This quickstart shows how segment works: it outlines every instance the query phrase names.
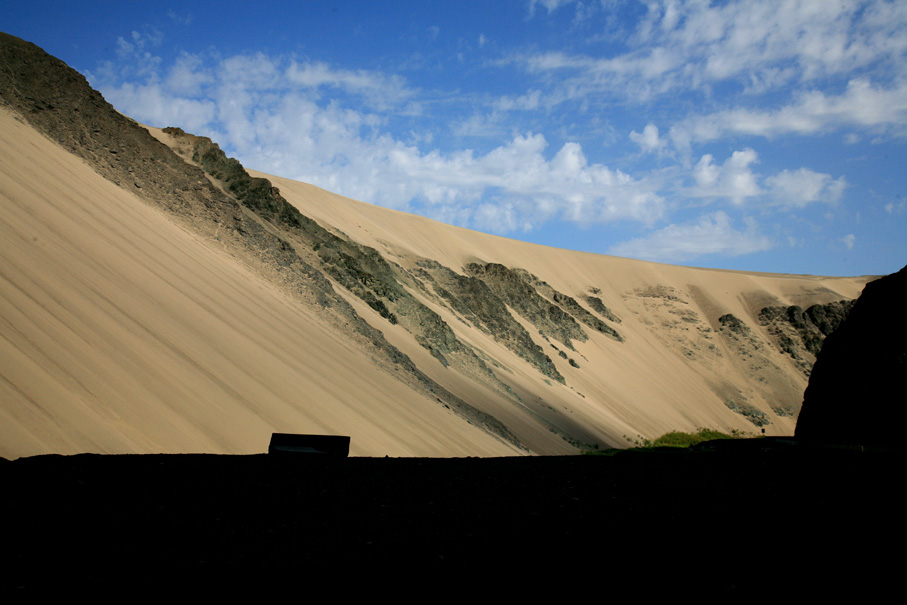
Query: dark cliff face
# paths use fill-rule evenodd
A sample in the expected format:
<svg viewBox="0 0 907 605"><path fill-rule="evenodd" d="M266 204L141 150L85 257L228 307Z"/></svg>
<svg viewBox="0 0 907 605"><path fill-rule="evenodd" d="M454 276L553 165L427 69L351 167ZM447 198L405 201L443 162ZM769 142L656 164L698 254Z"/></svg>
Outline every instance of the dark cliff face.
<svg viewBox="0 0 907 605"><path fill-rule="evenodd" d="M828 443L894 446L898 443L905 415L903 388L907 377L907 325L900 317L907 294L907 266L896 273L869 283L845 320L825 341L811 374L795 433L798 439Z"/></svg>
<svg viewBox="0 0 907 605"><path fill-rule="evenodd" d="M800 306L779 307L764 307L759 314L759 321L773 338L779 350L793 359L804 375L809 376L816 358L827 336L840 326L854 305L853 300L842 300L823 305L817 304L809 307L804 311Z"/></svg>

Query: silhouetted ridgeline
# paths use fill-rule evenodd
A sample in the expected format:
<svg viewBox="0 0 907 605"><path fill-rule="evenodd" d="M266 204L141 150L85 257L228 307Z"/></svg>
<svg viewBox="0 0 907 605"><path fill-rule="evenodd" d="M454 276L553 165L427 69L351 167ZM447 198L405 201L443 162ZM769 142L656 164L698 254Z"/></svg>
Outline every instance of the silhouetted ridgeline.
<svg viewBox="0 0 907 605"><path fill-rule="evenodd" d="M907 380L907 324L902 318L907 292L907 266L898 272L869 283L844 321L825 341L813 368L796 428L796 436L804 441L904 448L904 439L900 432L907 418L904 391Z"/></svg>

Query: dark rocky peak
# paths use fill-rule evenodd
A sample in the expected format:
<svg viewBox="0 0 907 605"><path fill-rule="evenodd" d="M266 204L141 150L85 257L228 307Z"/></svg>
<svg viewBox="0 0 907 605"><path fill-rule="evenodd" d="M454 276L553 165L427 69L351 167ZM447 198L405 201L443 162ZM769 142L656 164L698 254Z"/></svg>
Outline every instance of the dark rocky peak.
<svg viewBox="0 0 907 605"><path fill-rule="evenodd" d="M19 114L33 127L75 155L84 159L100 174L109 180L164 208L191 215L207 214L211 219L220 214L232 214L236 204L211 184L199 168L189 165L137 123L117 112L78 72L33 44L0 32L0 102Z"/></svg>
<svg viewBox="0 0 907 605"><path fill-rule="evenodd" d="M907 266L896 273L869 283L846 317L824 342L812 371L796 427L796 436L802 440L827 443L903 447L900 432L905 419L904 386L907 381L907 323L899 319L907 296Z"/></svg>
<svg viewBox="0 0 907 605"><path fill-rule="evenodd" d="M256 214L268 221L293 227L301 227L306 218L280 195L280 191L264 178L253 178L237 159L228 157L217 144L207 137L191 135L178 128L169 127L162 130L177 140L177 149L188 148L190 160L200 166L204 171L223 184L227 192ZM182 145L181 141L186 141L189 145Z"/></svg>

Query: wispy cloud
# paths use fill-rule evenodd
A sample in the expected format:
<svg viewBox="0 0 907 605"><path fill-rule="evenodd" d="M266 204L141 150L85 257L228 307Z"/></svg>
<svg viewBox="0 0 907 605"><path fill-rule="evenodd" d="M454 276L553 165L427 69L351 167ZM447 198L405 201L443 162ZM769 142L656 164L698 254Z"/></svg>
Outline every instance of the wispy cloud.
<svg viewBox="0 0 907 605"><path fill-rule="evenodd" d="M551 51L526 54L516 59L532 72L570 70L574 72L568 81L577 94L626 94L636 97L663 94L676 89L702 89L717 82L734 81L747 88L766 90L793 83L807 83L825 77L851 73L858 69L881 64L892 74L902 73L907 42L907 10L903 2L826 2L759 0L729 2L718 5L706 1L677 2L673 0L647 1L648 13L626 37L627 43L624 51L608 57Z"/></svg>
<svg viewBox="0 0 907 605"><path fill-rule="evenodd" d="M759 233L756 225L751 219L742 230L734 228L728 215L721 211L701 216L697 221L678 224L672 224L647 236L631 240L612 247L609 252L616 255L662 262L682 262L709 255L737 256L767 250L773 247L773 242L767 237Z"/></svg>
<svg viewBox="0 0 907 605"><path fill-rule="evenodd" d="M528 7L528 11L530 16L534 15L537 7L540 6L545 8L548 14L549 14L561 7L574 3L577 0L529 0Z"/></svg>
<svg viewBox="0 0 907 605"><path fill-rule="evenodd" d="M874 87L867 78L850 80L845 92L834 96L815 91L798 94L794 103L772 110L730 109L707 115L687 118L671 128L670 137L679 149L688 149L691 144L712 141L731 135L748 135L768 138L786 134L809 135L845 127L858 127L881 133L887 132L894 136L907 136L907 82L901 82L889 88Z"/></svg>

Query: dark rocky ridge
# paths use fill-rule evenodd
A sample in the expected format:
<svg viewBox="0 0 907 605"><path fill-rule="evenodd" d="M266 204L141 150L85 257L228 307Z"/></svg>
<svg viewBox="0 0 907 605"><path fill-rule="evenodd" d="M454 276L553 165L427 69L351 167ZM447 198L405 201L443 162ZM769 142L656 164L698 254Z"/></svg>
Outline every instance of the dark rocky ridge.
<svg viewBox="0 0 907 605"><path fill-rule="evenodd" d="M484 281L495 294L533 324L544 338L555 338L571 350L575 350L571 341L575 339L584 342L588 340L588 336L576 320L559 306L541 296L531 282L527 272L520 270L514 270L497 263L480 264L472 263L465 267L466 273Z"/></svg>
<svg viewBox="0 0 907 605"><path fill-rule="evenodd" d="M521 324L512 317L503 301L495 295L485 282L475 277L461 275L433 260L425 259L416 262L420 270L419 275L432 285L435 292L466 320L487 333L534 366L543 374L564 384L565 380L551 360L535 342Z"/></svg>
<svg viewBox="0 0 907 605"><path fill-rule="evenodd" d="M623 342L623 337L606 323L594 316L584 308L573 298L552 288L549 284L541 280L524 269L515 268L513 271L542 296L555 303L570 316L589 327L619 342ZM601 306L606 313L611 314L603 304Z"/></svg>
<svg viewBox="0 0 907 605"><path fill-rule="evenodd" d="M844 321L856 301L841 300L824 305L812 305L804 311L800 306L778 307L765 307L760 311L759 321L774 338L780 351L790 356L805 375L809 376L817 355L822 347L825 339Z"/></svg>
<svg viewBox="0 0 907 605"><path fill-rule="evenodd" d="M295 251L317 266L334 281L362 300L392 324L399 324L408 330L420 344L445 366L454 365L466 374L500 392L516 397L510 388L499 380L472 348L460 341L449 326L439 315L416 299L404 285L411 277L401 267L392 265L376 250L335 234L303 215L280 195L280 191L265 178L252 178L237 160L230 158L209 138L188 134L177 128L165 128L165 132L176 139L177 149L199 165L247 208L282 232L282 236L295 245Z"/></svg>
<svg viewBox="0 0 907 605"><path fill-rule="evenodd" d="M595 296L587 295L582 297L592 309L608 320L615 323L620 323L621 319L611 312L601 299Z"/></svg>
<svg viewBox="0 0 907 605"><path fill-rule="evenodd" d="M458 339L447 323L413 296L404 284L418 287L420 278L436 284L435 293L465 318L528 361L544 375L565 384L565 379L520 324L513 319L505 304L517 301L517 311L535 324L543 335L551 333L571 349L570 336L583 341L589 339L576 320L620 342L622 338L615 330L583 308L575 299L557 291L524 270L494 265L477 275L462 276L428 258L417 262L418 271L411 273L389 263L378 251L335 234L298 212L267 179L251 177L237 160L230 158L210 139L188 134L177 128L166 128L165 132L176 138L178 146L245 206L261 217L287 230L293 242L315 251L322 270L339 284L361 299L391 323L398 323L412 333L418 342L446 366L453 362L457 367L495 389L516 397L473 350ZM475 273L475 267L469 266L465 271Z"/></svg>
<svg viewBox="0 0 907 605"><path fill-rule="evenodd" d="M814 365L796 427L796 438L815 442L902 447L903 439L900 433L905 421L904 388L907 383L907 324L900 318L907 295L907 266L898 272L867 284L845 320L826 339Z"/></svg>

